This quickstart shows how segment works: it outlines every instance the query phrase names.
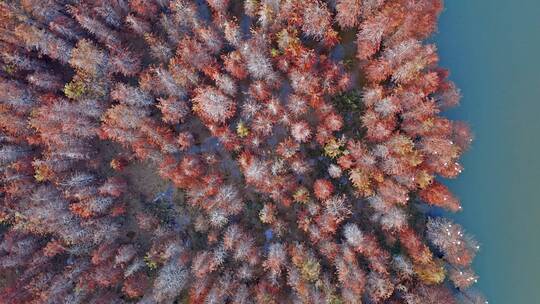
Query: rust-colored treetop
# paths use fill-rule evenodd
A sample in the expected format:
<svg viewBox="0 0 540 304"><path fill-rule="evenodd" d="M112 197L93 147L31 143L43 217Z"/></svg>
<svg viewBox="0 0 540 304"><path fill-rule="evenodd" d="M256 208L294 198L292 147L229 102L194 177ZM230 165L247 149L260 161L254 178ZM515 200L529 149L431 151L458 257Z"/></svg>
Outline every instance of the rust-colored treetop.
<svg viewBox="0 0 540 304"><path fill-rule="evenodd" d="M445 185L444 179L455 178L464 170L458 161L473 139L467 124L447 119L440 112L459 103L460 93L439 63L435 45L424 42L436 28L443 0L237 0L17 0L0 2L0 271L6 275L0 282L1 303L330 303L404 303L408 304L487 303L477 292L469 289L478 279L470 266L479 247L461 226L441 216L443 210L455 212L463 209L459 201Z"/></svg>

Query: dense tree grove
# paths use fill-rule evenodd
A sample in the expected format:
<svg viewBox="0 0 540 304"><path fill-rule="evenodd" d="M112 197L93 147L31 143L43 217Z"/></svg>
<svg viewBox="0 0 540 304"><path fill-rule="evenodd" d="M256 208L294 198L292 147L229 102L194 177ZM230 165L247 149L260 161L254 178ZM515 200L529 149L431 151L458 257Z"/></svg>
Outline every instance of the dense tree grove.
<svg viewBox="0 0 540 304"><path fill-rule="evenodd" d="M488 303L476 291L467 289L478 280L470 266L479 247L460 225L440 216L441 210L460 211L462 205L444 184L443 178L456 178L463 169L458 160L472 141L468 125L442 117L440 112L459 103L460 92L438 65L436 46L424 42L435 29L443 0L4 0L0 2L0 270L5 276L0 285L0 303L328 303L396 303L417 304ZM124 170L136 163L146 163L183 195L165 207L149 201L136 208L129 194L137 188L125 178Z"/></svg>

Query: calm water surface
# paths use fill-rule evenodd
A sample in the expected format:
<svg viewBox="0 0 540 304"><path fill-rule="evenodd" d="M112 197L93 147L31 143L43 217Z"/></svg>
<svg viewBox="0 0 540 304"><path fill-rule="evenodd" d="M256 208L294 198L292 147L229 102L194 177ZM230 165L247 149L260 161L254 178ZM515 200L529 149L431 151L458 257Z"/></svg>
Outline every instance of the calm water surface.
<svg viewBox="0 0 540 304"><path fill-rule="evenodd" d="M471 124L476 136L472 149L463 158L465 170L459 179L448 183L462 200L465 211L455 217L482 244L481 251L475 262L475 268L481 277L478 286L487 296L491 304L540 304L540 92L540 0L449 0L445 2L446 9L440 20L439 33L435 38L441 58L441 65L451 69L451 77L463 91L462 106L447 113L451 118L466 120Z"/></svg>

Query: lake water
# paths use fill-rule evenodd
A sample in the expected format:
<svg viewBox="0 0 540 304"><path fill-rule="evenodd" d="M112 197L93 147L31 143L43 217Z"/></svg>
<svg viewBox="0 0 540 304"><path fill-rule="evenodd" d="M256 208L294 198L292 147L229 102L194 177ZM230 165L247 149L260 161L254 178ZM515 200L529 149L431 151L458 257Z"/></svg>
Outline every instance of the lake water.
<svg viewBox="0 0 540 304"><path fill-rule="evenodd" d="M463 158L465 171L458 179L447 183L462 200L464 211L455 217L483 245L475 263L475 269L480 275L479 287L487 296L491 304L540 304L540 178L540 0L448 0L440 20L439 33L435 38L441 58L441 65L451 70L451 77L463 91L462 105L447 113L450 118L466 120L471 124L476 136L472 149Z"/></svg>

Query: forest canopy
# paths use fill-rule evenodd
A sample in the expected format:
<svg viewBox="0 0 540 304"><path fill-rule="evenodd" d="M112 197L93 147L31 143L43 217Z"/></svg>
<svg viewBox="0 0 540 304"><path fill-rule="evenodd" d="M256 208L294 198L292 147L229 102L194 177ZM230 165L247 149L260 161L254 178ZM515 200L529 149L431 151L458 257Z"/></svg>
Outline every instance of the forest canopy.
<svg viewBox="0 0 540 304"><path fill-rule="evenodd" d="M49 0L0 0L0 193L0 303L345 303L394 303L419 304L488 303L472 286L478 278L470 266L479 247L460 225L441 215L462 210L461 204L444 183L462 173L460 158L473 141L468 124L443 117L442 111L459 104L460 91L448 78L450 72L438 66L437 46L425 41L435 31L443 0Z"/></svg>

